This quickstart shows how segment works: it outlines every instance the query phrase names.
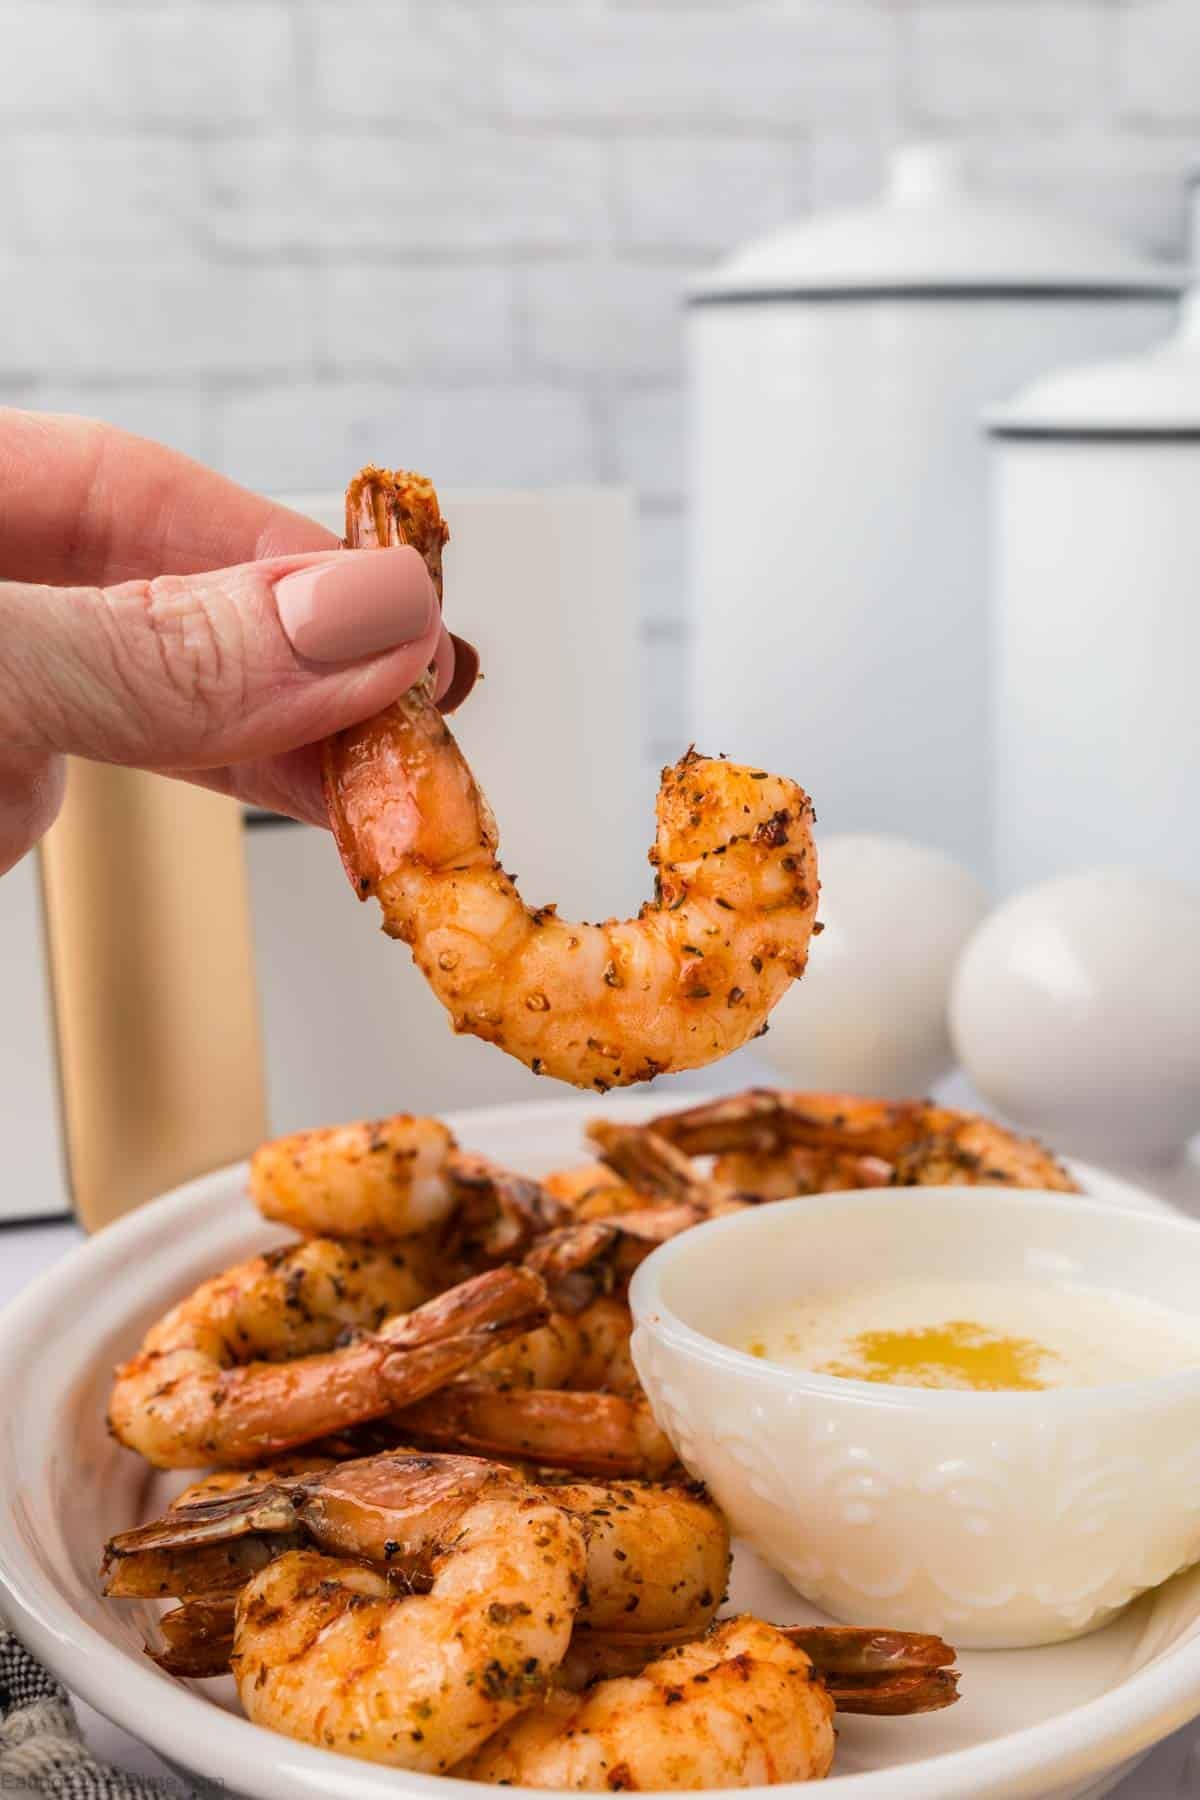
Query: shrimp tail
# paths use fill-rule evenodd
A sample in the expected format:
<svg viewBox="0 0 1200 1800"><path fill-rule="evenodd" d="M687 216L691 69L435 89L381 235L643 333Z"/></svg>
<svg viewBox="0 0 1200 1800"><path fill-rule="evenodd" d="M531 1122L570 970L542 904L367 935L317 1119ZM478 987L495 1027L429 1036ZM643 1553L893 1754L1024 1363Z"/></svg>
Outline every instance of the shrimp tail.
<svg viewBox="0 0 1200 1800"><path fill-rule="evenodd" d="M158 1622L164 1641L162 1648L146 1643L146 1652L164 1672L186 1679L214 1678L228 1673L234 1646L236 1597L192 1598L163 1615Z"/></svg>
<svg viewBox="0 0 1200 1800"><path fill-rule="evenodd" d="M384 1324L376 1334L366 1334L363 1341L380 1352L380 1377L389 1399L380 1412L419 1401L499 1347L543 1325L551 1312L545 1283L534 1270L520 1266L505 1266L466 1280L403 1317Z"/></svg>
<svg viewBox="0 0 1200 1800"><path fill-rule="evenodd" d="M913 1715L945 1708L957 1702L959 1676L956 1671L939 1669L876 1677L837 1676L827 1679L824 1685L839 1712L892 1717Z"/></svg>
<svg viewBox="0 0 1200 1800"><path fill-rule="evenodd" d="M779 1628L787 1639L807 1654L839 1711L884 1716L897 1716L941 1709L956 1702L959 1674L951 1668L957 1652L939 1636L874 1628L797 1626Z"/></svg>
<svg viewBox="0 0 1200 1800"><path fill-rule="evenodd" d="M525 1264L543 1276L551 1290L557 1311L577 1315L599 1295L609 1294L623 1285L650 1250L704 1219L690 1204L663 1205L626 1211L607 1218L584 1221L546 1234L525 1259Z"/></svg>
<svg viewBox="0 0 1200 1800"><path fill-rule="evenodd" d="M442 550L450 535L431 481L413 471L391 471L367 464L348 485L345 497L345 548L371 548L402 545L415 548L424 561L441 604L443 593ZM322 747L322 783L333 835L348 878L360 900L366 900L373 894L382 869L368 870L364 865L360 823L342 801L343 733L327 738ZM431 685L427 676L418 685L423 697Z"/></svg>
<svg viewBox="0 0 1200 1800"><path fill-rule="evenodd" d="M486 1260L514 1260L551 1232L567 1227L573 1221L570 1209L537 1181L501 1168L482 1156L456 1151L448 1158L448 1168L458 1204L450 1235L468 1257Z"/></svg>
<svg viewBox="0 0 1200 1800"><path fill-rule="evenodd" d="M693 1207L697 1217L705 1217L713 1196L713 1186L697 1173L689 1156L667 1138L651 1128L625 1125L597 1118L588 1124L585 1134L597 1147L602 1162L647 1199Z"/></svg>
<svg viewBox="0 0 1200 1800"><path fill-rule="evenodd" d="M215 1542L226 1543L243 1537L286 1532L295 1526L295 1510L289 1493L282 1482L276 1487L247 1489L174 1507L160 1518L113 1536L106 1546L106 1563L115 1564L124 1558L145 1551L194 1549Z"/></svg>
<svg viewBox="0 0 1200 1800"><path fill-rule="evenodd" d="M955 1661L956 1651L939 1636L876 1628L793 1626L780 1628L793 1644L805 1651L823 1676L842 1675L861 1677L931 1671L949 1667Z"/></svg>

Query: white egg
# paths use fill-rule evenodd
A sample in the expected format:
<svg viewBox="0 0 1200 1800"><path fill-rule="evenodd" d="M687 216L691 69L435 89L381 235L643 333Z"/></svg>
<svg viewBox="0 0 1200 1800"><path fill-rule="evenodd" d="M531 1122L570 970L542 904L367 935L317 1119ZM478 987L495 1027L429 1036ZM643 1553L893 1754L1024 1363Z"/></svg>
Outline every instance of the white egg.
<svg viewBox="0 0 1200 1800"><path fill-rule="evenodd" d="M1200 1126L1200 892L1165 879L1124 870L1077 873L1051 880L1005 902L975 933L961 959L953 985L950 1016L954 1042L967 1075L985 1100L1017 1123L1044 1134L1058 1149L1134 1162L1169 1161Z"/></svg>
<svg viewBox="0 0 1200 1800"><path fill-rule="evenodd" d="M901 839L878 835L844 835L818 843L823 932L813 940L807 972L772 1012L769 1033L757 1047L789 1086L842 1089L893 1097L921 1095L953 1065L953 1054L947 1024L947 1002L952 975L962 947L987 909L985 891L966 870L942 853Z"/></svg>

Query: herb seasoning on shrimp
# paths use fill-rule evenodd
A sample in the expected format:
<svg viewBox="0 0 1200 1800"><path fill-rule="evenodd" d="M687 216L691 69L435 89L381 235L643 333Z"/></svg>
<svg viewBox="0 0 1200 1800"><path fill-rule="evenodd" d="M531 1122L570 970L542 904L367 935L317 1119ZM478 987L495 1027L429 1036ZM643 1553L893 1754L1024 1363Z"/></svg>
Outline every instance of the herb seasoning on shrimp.
<svg viewBox="0 0 1200 1800"><path fill-rule="evenodd" d="M324 745L324 778L332 825L350 879L360 897L379 899L386 933L404 941L458 1030L499 1045L536 1072L601 1091L717 1061L763 1031L769 1011L805 967L819 897L812 808L806 792L789 779L688 751L661 779L655 847L656 895L633 920L578 925L558 918L553 906L528 907L497 860L499 837L492 813L434 703L428 678L374 718L338 733ZM441 593L441 552L448 535L432 486L420 475L366 468L347 491L347 544L357 547L409 544L421 552Z"/></svg>

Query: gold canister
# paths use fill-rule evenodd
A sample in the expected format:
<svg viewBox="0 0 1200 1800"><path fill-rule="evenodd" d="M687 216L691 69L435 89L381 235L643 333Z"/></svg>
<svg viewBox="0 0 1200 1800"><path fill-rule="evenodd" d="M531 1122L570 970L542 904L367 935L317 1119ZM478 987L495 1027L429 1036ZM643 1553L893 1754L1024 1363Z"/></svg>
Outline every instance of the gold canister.
<svg viewBox="0 0 1200 1800"><path fill-rule="evenodd" d="M73 1202L81 1222L92 1231L166 1189L246 1154L266 1133L265 1093L240 805L197 787L134 770L77 762L71 765L63 812L41 847L41 872L64 1136Z"/></svg>

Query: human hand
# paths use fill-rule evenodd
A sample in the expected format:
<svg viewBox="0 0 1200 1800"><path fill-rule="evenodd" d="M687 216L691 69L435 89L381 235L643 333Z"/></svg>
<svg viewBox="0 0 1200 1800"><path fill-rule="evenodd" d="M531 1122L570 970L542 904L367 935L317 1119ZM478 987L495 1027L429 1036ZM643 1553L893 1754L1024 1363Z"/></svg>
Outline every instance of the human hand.
<svg viewBox="0 0 1200 1800"><path fill-rule="evenodd" d="M180 777L311 823L328 823L320 785L320 740L384 708L435 663L438 698L447 710L468 692L478 666L472 650L446 633L428 572L415 549L340 551L335 537L313 521L244 490L173 451L91 421L0 409L0 874L22 856L52 823L61 802L66 754Z"/></svg>

